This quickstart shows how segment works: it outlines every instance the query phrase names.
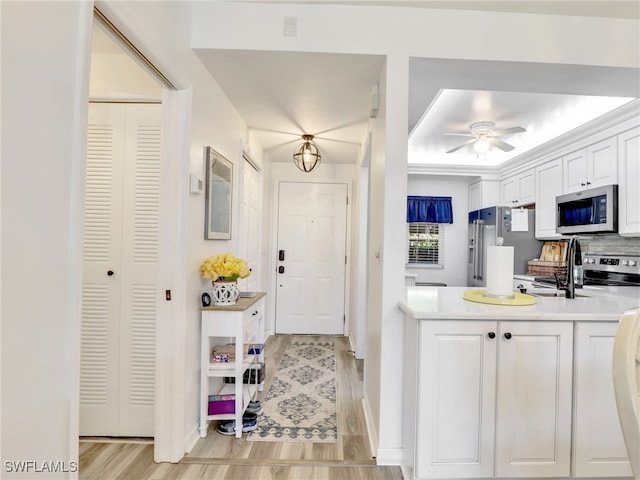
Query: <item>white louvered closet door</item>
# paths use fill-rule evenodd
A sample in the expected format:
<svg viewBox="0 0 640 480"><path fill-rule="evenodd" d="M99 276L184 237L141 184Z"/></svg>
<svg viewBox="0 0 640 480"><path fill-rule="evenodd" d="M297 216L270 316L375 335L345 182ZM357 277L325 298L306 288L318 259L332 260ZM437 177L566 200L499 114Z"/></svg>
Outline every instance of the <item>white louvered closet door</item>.
<svg viewBox="0 0 640 480"><path fill-rule="evenodd" d="M156 280L158 245L161 105L123 104L90 104L85 211L83 299L80 408L80 434L84 436L153 436L155 375L155 327L157 292Z"/></svg>

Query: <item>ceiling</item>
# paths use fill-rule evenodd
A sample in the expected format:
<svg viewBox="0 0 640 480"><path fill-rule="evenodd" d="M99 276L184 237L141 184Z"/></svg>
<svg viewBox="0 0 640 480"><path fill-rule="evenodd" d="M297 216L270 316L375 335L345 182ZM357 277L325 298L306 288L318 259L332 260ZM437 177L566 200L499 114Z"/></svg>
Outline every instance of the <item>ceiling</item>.
<svg viewBox="0 0 640 480"><path fill-rule="evenodd" d="M640 98L640 78L638 69L609 68L568 65L414 58L409 61L409 163L432 163L456 165L499 165L634 98ZM289 162L302 134L313 134L323 157L323 163L340 164L355 164L359 161L360 147L365 137L372 104L372 90L379 81L385 62L384 56L264 51L222 50L202 49L195 52L247 124L249 131L262 147L271 162ZM470 124L479 121L494 121L497 129L521 126L528 131L499 138L516 147L509 155L493 148L479 159L470 145L450 154L444 153L467 139L445 133L468 133ZM122 48L113 44L111 38L95 28L94 53L115 59L117 51L124 55ZM593 2L591 12L599 5L619 5L615 2ZM412 6L442 2L408 2ZM498 5L502 2L481 2L484 6ZM476 2L451 2L458 4L482 5ZM156 83L151 95L158 96ZM384 2L356 2L358 5ZM131 60L131 68L141 68ZM612 7L609 16L618 11ZM627 11L623 15L638 15Z"/></svg>
<svg viewBox="0 0 640 480"><path fill-rule="evenodd" d="M322 162L338 164L351 164L356 163L366 130L369 117L372 88L379 80L384 63L382 56L311 53L222 50L196 50L197 54L247 124L251 133L263 147L268 158L275 162L291 162L293 151L302 143L301 134L312 134L322 156Z"/></svg>
<svg viewBox="0 0 640 480"><path fill-rule="evenodd" d="M638 71L631 69L575 66L414 58L410 60L409 93L409 162L460 165L498 165L587 122L640 96ZM295 146L300 143L299 134L310 133L317 136L317 144L323 155L323 162L342 164L358 163L359 145L364 137L371 108L372 88L379 80L385 58L377 56L258 51L198 50L197 54L244 119L272 162L289 162ZM444 153L467 139L445 133L468 133L470 124L478 121L494 121L497 128L524 127L528 132L500 137L517 147L508 154L493 148L483 157L478 158L471 145L451 154Z"/></svg>
<svg viewBox="0 0 640 480"><path fill-rule="evenodd" d="M460 165L499 165L582 125L640 96L640 72L635 69L610 68L552 64L538 64L514 62L464 61L434 59L414 58L410 60L409 115L409 163L418 163ZM471 123L483 121L495 122L496 129L518 126L526 128L526 132L499 137L516 148L508 154L492 147L484 156L478 156L470 145L450 154L445 153L465 141L467 137L445 135L451 133L469 133Z"/></svg>

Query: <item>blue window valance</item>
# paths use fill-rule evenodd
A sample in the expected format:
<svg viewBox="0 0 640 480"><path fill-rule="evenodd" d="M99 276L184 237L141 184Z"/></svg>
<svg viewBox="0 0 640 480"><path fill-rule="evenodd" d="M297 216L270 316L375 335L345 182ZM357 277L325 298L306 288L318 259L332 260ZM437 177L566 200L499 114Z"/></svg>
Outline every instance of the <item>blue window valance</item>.
<svg viewBox="0 0 640 480"><path fill-rule="evenodd" d="M430 223L453 223L452 198L448 197L420 196L407 196L407 212L406 219L407 223L425 222Z"/></svg>

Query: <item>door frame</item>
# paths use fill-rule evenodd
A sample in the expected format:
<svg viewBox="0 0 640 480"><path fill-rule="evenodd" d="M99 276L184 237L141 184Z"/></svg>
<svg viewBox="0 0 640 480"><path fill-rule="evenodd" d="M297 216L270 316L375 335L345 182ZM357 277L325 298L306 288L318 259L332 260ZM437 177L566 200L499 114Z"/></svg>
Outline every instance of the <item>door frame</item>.
<svg viewBox="0 0 640 480"><path fill-rule="evenodd" d="M277 245L279 202L279 183L295 183L299 184L312 183L346 184L348 202L346 209L345 250L347 258L345 269L344 311L345 319L343 330L343 335L348 336L351 329L350 308L351 300L350 295L351 291L352 241L352 209L353 205L352 186L352 180L347 178L315 178L285 177L273 177L271 195L272 199L271 214L271 230L268 266L269 275L268 282L270 292L276 292L277 284L276 274L277 264ZM273 294L273 300L268 307L269 317L266 327L268 335L275 335L276 300Z"/></svg>

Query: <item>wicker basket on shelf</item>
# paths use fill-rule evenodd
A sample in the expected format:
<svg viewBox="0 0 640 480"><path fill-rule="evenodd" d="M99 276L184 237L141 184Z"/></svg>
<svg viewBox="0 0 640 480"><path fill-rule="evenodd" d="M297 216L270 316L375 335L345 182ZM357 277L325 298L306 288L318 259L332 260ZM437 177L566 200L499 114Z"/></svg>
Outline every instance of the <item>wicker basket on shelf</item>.
<svg viewBox="0 0 640 480"><path fill-rule="evenodd" d="M536 276L553 276L554 274L558 274L558 276L562 277L566 276L566 272L567 270L565 262L556 262L536 260L528 261L527 275Z"/></svg>
<svg viewBox="0 0 640 480"><path fill-rule="evenodd" d="M541 253L538 259L528 261L528 265L527 274L534 276L552 276L556 274L561 277L566 276L566 262L564 262L567 243L564 241L545 241L543 245Z"/></svg>

